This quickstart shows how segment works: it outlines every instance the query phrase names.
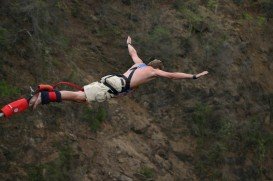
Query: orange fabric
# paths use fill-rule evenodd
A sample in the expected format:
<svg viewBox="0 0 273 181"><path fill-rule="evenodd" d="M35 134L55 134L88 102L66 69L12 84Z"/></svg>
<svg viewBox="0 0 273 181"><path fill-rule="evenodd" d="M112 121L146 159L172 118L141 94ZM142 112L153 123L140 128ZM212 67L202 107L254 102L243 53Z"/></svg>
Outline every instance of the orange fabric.
<svg viewBox="0 0 273 181"><path fill-rule="evenodd" d="M55 92L49 92L49 98L51 102L56 102L57 98L57 96Z"/></svg>
<svg viewBox="0 0 273 181"><path fill-rule="evenodd" d="M54 90L53 86L45 84L41 84L38 86L38 90L41 91L53 91Z"/></svg>

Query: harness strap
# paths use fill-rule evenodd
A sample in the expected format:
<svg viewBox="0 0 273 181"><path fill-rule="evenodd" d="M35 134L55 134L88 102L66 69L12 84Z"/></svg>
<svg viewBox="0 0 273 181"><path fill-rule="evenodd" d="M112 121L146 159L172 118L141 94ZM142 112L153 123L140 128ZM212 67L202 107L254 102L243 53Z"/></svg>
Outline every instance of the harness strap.
<svg viewBox="0 0 273 181"><path fill-rule="evenodd" d="M80 90L80 91L84 91L84 89L78 85L75 84L70 82L59 82L55 84L54 83L53 88L54 88L60 85L66 85L73 88Z"/></svg>
<svg viewBox="0 0 273 181"><path fill-rule="evenodd" d="M60 82L56 83L54 85L40 84L38 87L37 91L41 92L42 91L50 91L48 92L54 91L57 86L62 85L66 85L70 87L74 88L80 91L84 91L85 90L81 87L73 83L67 82Z"/></svg>
<svg viewBox="0 0 273 181"><path fill-rule="evenodd" d="M103 81L102 83L109 88L108 92L114 94L114 95L118 95L120 93L124 92L128 92L130 89L130 83L133 75L138 68L141 68L139 67L134 67L129 70L132 70L129 75L128 77L127 77L122 74L110 75L104 79L104 83ZM121 92L118 92L114 87L110 85L107 81L108 77L109 78L115 76L117 76L122 78L121 81L122 85L122 89ZM125 81L125 87L124 84L124 79Z"/></svg>
<svg viewBox="0 0 273 181"><path fill-rule="evenodd" d="M108 92L114 94L114 95L118 95L119 92L112 86L107 82L107 79L114 76L115 75L111 75L106 78L105 79L103 83L103 84L109 88Z"/></svg>
<svg viewBox="0 0 273 181"><path fill-rule="evenodd" d="M126 85L124 89L126 89L123 91L128 92L126 91L130 90L130 84L132 77L134 73L138 67L134 67L134 68L129 69L132 70L129 75L128 78L124 76L124 77L126 81Z"/></svg>
<svg viewBox="0 0 273 181"><path fill-rule="evenodd" d="M60 91L55 90L55 91L50 92L46 91L41 91L41 100L43 105L46 104L50 103L51 102L62 102L61 94Z"/></svg>

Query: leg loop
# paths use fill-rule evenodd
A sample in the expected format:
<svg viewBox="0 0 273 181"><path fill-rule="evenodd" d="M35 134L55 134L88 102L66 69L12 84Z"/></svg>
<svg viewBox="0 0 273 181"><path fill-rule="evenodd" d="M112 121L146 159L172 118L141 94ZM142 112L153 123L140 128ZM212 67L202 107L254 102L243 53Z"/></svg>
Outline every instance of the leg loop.
<svg viewBox="0 0 273 181"><path fill-rule="evenodd" d="M51 102L62 102L61 95L60 91L56 90L50 92L46 91L41 91L41 100L43 105L45 104L49 104Z"/></svg>

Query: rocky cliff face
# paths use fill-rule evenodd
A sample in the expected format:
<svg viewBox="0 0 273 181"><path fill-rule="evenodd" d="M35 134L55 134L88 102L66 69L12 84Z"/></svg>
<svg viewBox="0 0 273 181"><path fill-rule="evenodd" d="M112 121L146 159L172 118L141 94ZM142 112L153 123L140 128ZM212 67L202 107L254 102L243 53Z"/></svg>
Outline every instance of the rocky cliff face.
<svg viewBox="0 0 273 181"><path fill-rule="evenodd" d="M87 1L83 0L61 1L46 1L19 0L0 2L0 77L0 101L1 105L27 94L29 85L62 81L69 81L84 85L97 80L102 76L111 72L122 72L132 65L125 43L127 35L132 35L134 45L140 56L146 63L154 57L164 61L166 70L193 73L207 70L211 73L206 78L198 80L156 80L150 84L142 87L130 96L114 99L106 103L89 105L68 102L39 107L36 111L29 111L2 121L0 125L0 175L3 180L181 180L209 180L213 179L242 180L256 179L267 180L273 179L272 151L273 141L272 129L273 107L272 15L273 3L265 0L252 2L238 1L225 2L212 0L204 1L153 1L149 2L133 1Z"/></svg>

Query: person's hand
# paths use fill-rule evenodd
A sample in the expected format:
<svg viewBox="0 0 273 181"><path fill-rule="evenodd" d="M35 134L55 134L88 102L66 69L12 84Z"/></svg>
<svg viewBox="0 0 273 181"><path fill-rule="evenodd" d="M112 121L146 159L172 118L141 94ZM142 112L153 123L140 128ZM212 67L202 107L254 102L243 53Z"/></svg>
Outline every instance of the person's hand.
<svg viewBox="0 0 273 181"><path fill-rule="evenodd" d="M203 71L203 72L196 75L197 79L198 78L207 74L208 74L208 71Z"/></svg>
<svg viewBox="0 0 273 181"><path fill-rule="evenodd" d="M131 37L129 35L127 39L127 44L131 44Z"/></svg>

